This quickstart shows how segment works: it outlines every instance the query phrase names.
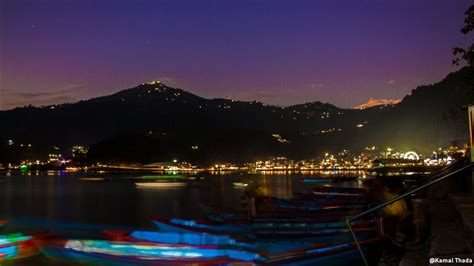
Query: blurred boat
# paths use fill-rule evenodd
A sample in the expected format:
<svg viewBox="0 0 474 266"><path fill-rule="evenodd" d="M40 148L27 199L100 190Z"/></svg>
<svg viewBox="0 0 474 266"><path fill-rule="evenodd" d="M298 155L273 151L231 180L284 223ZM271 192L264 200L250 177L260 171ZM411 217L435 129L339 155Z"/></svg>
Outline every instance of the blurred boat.
<svg viewBox="0 0 474 266"><path fill-rule="evenodd" d="M95 240L64 240L55 242L41 248L43 253L50 257L65 259L73 259L103 265L113 265L120 263L135 265L153 265L157 264L164 265L176 264L209 265L223 264L230 265L251 265L260 264L283 265L314 265L322 259L334 254L341 255L345 252L358 249L354 242L319 244L288 243L284 245L277 245L270 243L264 243L256 250L232 246L176 244L167 244L151 242L117 241ZM359 241L362 248L379 243L380 239L376 238ZM348 265L354 257L343 257Z"/></svg>
<svg viewBox="0 0 474 266"><path fill-rule="evenodd" d="M352 242L345 242L341 243L335 243L314 245L313 247L297 250L291 250L277 254L272 254L265 257L264 263L271 265L340 265L358 265L362 262L360 256L357 251L357 245ZM377 244L381 241L378 237L371 239L363 240L359 242L360 247L364 250L370 248L377 248Z"/></svg>
<svg viewBox="0 0 474 266"><path fill-rule="evenodd" d="M64 259L72 259L103 265L114 265L117 263L123 263L131 265L144 265L159 264L163 265L178 264L208 265L249 262L253 262L259 259L261 255L255 252L242 250L209 246L170 244L164 244L145 242L113 241L100 240L65 240L52 242L42 248L42 252L49 257Z"/></svg>
<svg viewBox="0 0 474 266"><path fill-rule="evenodd" d="M160 244L174 244L200 246L228 247L252 250L256 250L265 249L273 252L280 251L285 251L289 249L299 249L312 246L315 244L310 241L299 241L295 240L291 241L257 241L254 239L238 238L234 238L228 235L222 234L194 233L166 232L148 231L109 231L105 234L109 234L114 241L129 241L134 242L147 241Z"/></svg>
<svg viewBox="0 0 474 266"><path fill-rule="evenodd" d="M79 179L82 181L91 181L96 182L108 180L106 178L102 177L84 177Z"/></svg>
<svg viewBox="0 0 474 266"><path fill-rule="evenodd" d="M185 233L192 233L245 236L251 239L272 239L276 240L299 239L309 239L321 241L324 238L331 240L331 237L346 236L346 240L351 238L349 230L343 221L317 222L310 222L300 223L273 221L265 222L254 222L245 224L241 223L219 223L207 221L201 221L182 219L177 218L167 219L159 217L154 217L153 222L160 230L168 232ZM375 235L378 229L377 224L369 220L365 220L354 224L354 229L361 239L365 239L371 235Z"/></svg>
<svg viewBox="0 0 474 266"><path fill-rule="evenodd" d="M33 237L25 235L19 233L10 234L0 235L0 265L3 265L3 263L12 263L26 259L34 256L40 253L36 246L33 240Z"/></svg>
<svg viewBox="0 0 474 266"><path fill-rule="evenodd" d="M256 222L273 222L277 221L282 222L287 222L291 223L296 222L339 221L345 220L346 216L345 214L340 215L334 214L336 215L309 216L294 214L292 215L272 213L260 213L256 216L250 217L247 211L235 211L223 210L216 207L204 204L200 204L201 210L205 213L207 218L211 221L218 222L239 222L243 223L251 221Z"/></svg>
<svg viewBox="0 0 474 266"><path fill-rule="evenodd" d="M135 183L135 186L138 188L172 188L183 187L187 186L187 183L183 182L146 182L144 183Z"/></svg>
<svg viewBox="0 0 474 266"><path fill-rule="evenodd" d="M137 177L137 179L180 179L187 178L186 176L182 175L176 175L171 174L167 175L144 175L140 177Z"/></svg>
<svg viewBox="0 0 474 266"><path fill-rule="evenodd" d="M241 182L233 182L233 186L236 187L240 188L245 187L246 187L250 184L242 182Z"/></svg>
<svg viewBox="0 0 474 266"><path fill-rule="evenodd" d="M305 183L321 183L319 184L329 183L330 181L330 179L326 178L302 178L301 181Z"/></svg>
<svg viewBox="0 0 474 266"><path fill-rule="evenodd" d="M150 218L153 222L160 230L169 232L192 233L208 233L229 234L244 233L252 230L252 228L249 224L239 223L220 223L208 221L201 221L176 218L167 219L156 216Z"/></svg>
<svg viewBox="0 0 474 266"><path fill-rule="evenodd" d="M5 226L8 222L8 220L1 220L0 218L0 229Z"/></svg>
<svg viewBox="0 0 474 266"><path fill-rule="evenodd" d="M315 187L313 190L313 194L319 196L331 196L350 197L365 197L366 193L366 190L362 188L340 187L320 186L319 187Z"/></svg>
<svg viewBox="0 0 474 266"><path fill-rule="evenodd" d="M347 181L352 181L357 179L359 177L356 175L327 175L329 176L325 176L311 177L312 176L301 177L300 180L306 183L330 183L328 182L335 183Z"/></svg>
<svg viewBox="0 0 474 266"><path fill-rule="evenodd" d="M261 216L286 217L312 217L335 216L349 216L367 209L367 203L352 203L343 201L325 202L319 202L310 200L288 199L284 199L262 196L249 196L245 204L248 211L249 219Z"/></svg>

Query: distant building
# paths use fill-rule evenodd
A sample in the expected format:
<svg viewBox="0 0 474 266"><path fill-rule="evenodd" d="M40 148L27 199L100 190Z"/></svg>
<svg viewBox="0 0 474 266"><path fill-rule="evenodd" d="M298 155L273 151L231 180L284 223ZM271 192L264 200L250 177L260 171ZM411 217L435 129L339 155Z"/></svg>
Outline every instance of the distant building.
<svg viewBox="0 0 474 266"><path fill-rule="evenodd" d="M58 153L51 153L49 154L48 155L48 163L58 163L62 157L62 155Z"/></svg>
<svg viewBox="0 0 474 266"><path fill-rule="evenodd" d="M81 159L86 157L88 150L88 148L83 146L73 146L72 151L72 157L76 159Z"/></svg>
<svg viewBox="0 0 474 266"><path fill-rule="evenodd" d="M400 158L379 158L372 161L373 166L378 167L395 167L412 166L419 165L423 163L423 161L419 160L406 159Z"/></svg>

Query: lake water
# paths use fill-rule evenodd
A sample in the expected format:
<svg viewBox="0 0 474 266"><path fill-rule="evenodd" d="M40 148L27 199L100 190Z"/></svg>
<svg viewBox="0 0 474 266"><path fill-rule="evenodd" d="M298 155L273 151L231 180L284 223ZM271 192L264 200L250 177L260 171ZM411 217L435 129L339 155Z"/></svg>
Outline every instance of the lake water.
<svg viewBox="0 0 474 266"><path fill-rule="evenodd" d="M204 216L198 205L200 202L209 203L221 208L230 209L241 209L241 198L244 194L245 188L235 188L232 182L253 182L248 185L260 184L260 190L267 195L282 197L291 197L294 192L311 192L315 184L302 182L301 178L310 175L277 173L269 174L226 174L222 175L202 174L192 175L205 178L199 181L192 181L188 187L176 188L141 189L135 187L135 182L150 182L154 180L143 180L133 179L142 176L137 174L109 174L63 173L54 172L46 173L34 173L25 174L2 172L0 176L0 219L8 219L14 223L5 227L7 231L16 229L15 221L20 224L20 228L29 226L34 227L37 222L52 221L66 223L74 223L154 229L149 219L150 215L158 215L164 217L177 217L196 218ZM106 177L107 181L82 181L83 177ZM339 183L338 185L356 187L362 185L357 181ZM37 261L33 264L51 264L48 262Z"/></svg>
<svg viewBox="0 0 474 266"><path fill-rule="evenodd" d="M267 195L282 197L291 197L293 192L311 192L315 184L301 182L301 177L310 175L292 174L228 174L222 175L200 174L192 175L206 178L204 180L191 182L188 187L173 188L140 189L135 187L135 182L150 182L150 180L133 179L142 175L111 174L63 173L53 172L48 174L44 173L31 173L27 175L4 173L0 174L0 218L29 217L60 221L125 226L146 227L150 226L149 215L156 215L167 217L198 217L203 215L198 206L200 202L209 203L222 208L241 209L241 198L244 194L245 188L235 188L232 182L253 181L248 185L259 184L261 191ZM82 181L83 177L108 177L107 181ZM347 182L338 185L351 186L358 186L358 182Z"/></svg>

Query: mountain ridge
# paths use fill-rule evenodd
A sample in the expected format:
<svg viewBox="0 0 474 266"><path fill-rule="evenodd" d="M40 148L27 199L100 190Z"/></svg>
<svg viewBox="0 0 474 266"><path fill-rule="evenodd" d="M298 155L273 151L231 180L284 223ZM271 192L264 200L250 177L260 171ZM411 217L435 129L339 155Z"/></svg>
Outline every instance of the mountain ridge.
<svg viewBox="0 0 474 266"><path fill-rule="evenodd" d="M162 83L146 83L108 95L72 103L39 107L23 107L0 112L0 120L5 127L0 128L0 160L17 159L30 153L32 158L42 156L54 146L66 150L73 145L81 144L91 147L90 157L95 160L134 161L147 162L168 159L172 156L190 160L216 160L243 161L280 155L295 158L301 158L315 156L325 151L334 151L349 149L356 152L369 145L399 147L403 149L417 149L426 151L453 141L463 142L465 125L461 118L463 111L461 107L473 101L470 92L474 75L472 68L463 68L435 84L417 87L398 104L374 106L363 110L340 108L328 103L314 102L283 107L274 106L255 101L249 102L218 98L207 99L178 88L171 88ZM33 148L28 151L7 145L9 140L19 143L31 143ZM147 143L142 148L144 155L131 146L141 147L138 143ZM280 143L273 135L288 139L288 143ZM191 151L190 146L200 146L199 151ZM128 152L118 152L119 147ZM109 143L123 143L118 146ZM122 158L114 155L123 154Z"/></svg>

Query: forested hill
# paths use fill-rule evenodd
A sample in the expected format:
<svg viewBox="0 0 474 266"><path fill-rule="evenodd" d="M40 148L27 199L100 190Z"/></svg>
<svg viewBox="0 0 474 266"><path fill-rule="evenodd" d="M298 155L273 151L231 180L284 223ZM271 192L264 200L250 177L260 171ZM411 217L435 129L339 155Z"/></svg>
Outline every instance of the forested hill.
<svg viewBox="0 0 474 266"><path fill-rule="evenodd" d="M73 144L91 146L89 154L90 160L148 162L168 160L172 157L198 162L215 161L244 161L275 156L285 156L296 159L316 156L326 151L336 151L347 149L355 152L367 146L388 146L401 149L416 149L427 152L437 147L447 145L454 141L461 143L467 140L467 113L462 107L474 101L474 70L467 67L449 75L437 84L417 87L398 104L372 107L363 110L343 109L327 103L313 102L283 108L256 102L235 101L227 99L206 99L180 89L172 88L158 82L150 82L111 95L69 104L39 107L26 107L0 112L0 160L6 161L19 158L45 156L55 146L67 152Z"/></svg>

